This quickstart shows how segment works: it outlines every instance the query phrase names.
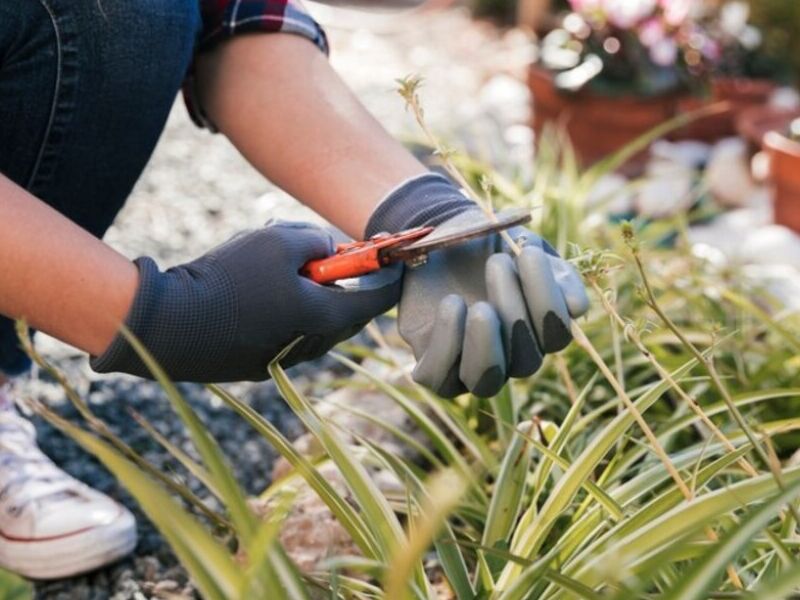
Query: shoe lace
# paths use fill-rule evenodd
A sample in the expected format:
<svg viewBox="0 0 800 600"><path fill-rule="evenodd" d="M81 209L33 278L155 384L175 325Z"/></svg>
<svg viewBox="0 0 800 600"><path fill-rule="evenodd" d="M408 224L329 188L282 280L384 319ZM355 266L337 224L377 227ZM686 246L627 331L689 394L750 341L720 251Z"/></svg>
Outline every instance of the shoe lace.
<svg viewBox="0 0 800 600"><path fill-rule="evenodd" d="M63 498L65 494L72 495L70 488L74 487L74 480L62 471L43 454L36 444L32 426L16 413L1 414L9 411L0 411L0 505L10 502L7 511L10 516L18 516L33 501L43 502Z"/></svg>

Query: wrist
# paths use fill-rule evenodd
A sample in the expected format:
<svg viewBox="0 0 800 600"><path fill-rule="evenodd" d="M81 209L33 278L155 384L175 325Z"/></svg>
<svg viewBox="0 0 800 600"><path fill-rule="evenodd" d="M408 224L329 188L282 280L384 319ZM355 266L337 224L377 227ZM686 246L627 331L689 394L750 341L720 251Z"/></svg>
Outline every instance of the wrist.
<svg viewBox="0 0 800 600"><path fill-rule="evenodd" d="M444 176L434 173L427 173L407 180L390 192L376 208L369 219L365 232L365 239L381 232L395 233L399 231L421 226L436 226L468 210L475 208L476 204L467 198Z"/></svg>
<svg viewBox="0 0 800 600"><path fill-rule="evenodd" d="M195 269L177 268L162 273L152 259L144 257L134 261L139 273L139 284L130 310L124 322L125 327L141 342L170 377L175 380L193 380L200 374L193 371L194 366L201 363L200 359L222 360L228 348L232 329L235 329L236 295L224 271L211 262L193 265ZM89 364L98 373L123 372L149 378L151 373L122 333L116 335L106 350L101 355L92 357ZM228 290L229 294L220 294L218 290Z"/></svg>

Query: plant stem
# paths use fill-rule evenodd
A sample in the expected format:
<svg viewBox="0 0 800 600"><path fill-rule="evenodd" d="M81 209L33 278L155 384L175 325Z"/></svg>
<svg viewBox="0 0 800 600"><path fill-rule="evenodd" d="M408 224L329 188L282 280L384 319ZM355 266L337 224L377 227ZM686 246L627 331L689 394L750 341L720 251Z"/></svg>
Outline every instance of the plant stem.
<svg viewBox="0 0 800 600"><path fill-rule="evenodd" d="M400 94L406 100L407 106L412 112L418 125L441 160L442 164L447 172L464 191L483 211L489 220L496 223L497 219L490 201L482 198L463 175L450 158L451 151L442 144L429 128L424 117L424 113L417 92L422 79L410 77L401 81ZM501 231L500 234L514 254L518 256L521 252L520 248L506 231Z"/></svg>
<svg viewBox="0 0 800 600"><path fill-rule="evenodd" d="M571 375L569 372L567 364L562 354L555 354L555 364L558 372L563 381L571 404L574 404L577 400L577 391Z"/></svg>
<svg viewBox="0 0 800 600"><path fill-rule="evenodd" d="M596 279L589 278L590 284L600 299L604 308L614 322L626 333L626 337L635 345L640 352L651 364L662 379L668 382L671 386L729 451L734 452L736 449L730 441L716 426L697 403L686 393L643 343L637 331L631 327L627 327L625 322L610 302L597 283ZM743 584L733 565L727 565L727 574L733 586L743 590ZM758 474L754 467L743 457L739 462L745 472L752 476L757 476ZM708 526L705 530L707 538L713 542L718 542L718 535ZM694 496L694 491L692 490L686 500L691 500Z"/></svg>
<svg viewBox="0 0 800 600"><path fill-rule="evenodd" d="M632 240L626 240L631 251L644 288L646 303L656 314L663 323L678 339L681 343L704 367L727 407L733 418L750 442L760 459L770 471L781 490L786 490L781 474L780 467L773 464L767 453L739 410L719 374L717 370L712 356L706 357L681 331L663 310L659 304L651 286L642 262L639 250ZM800 523L800 515L792 502L787 505L796 523Z"/></svg>
<svg viewBox="0 0 800 600"><path fill-rule="evenodd" d="M589 282L599 298L605 310L611 317L625 332L626 336L637 348L640 352L651 364L662 379L668 382L671 386L708 428L723 444L728 451L733 452L737 449L714 423L692 397L684 391L671 375L658 361L642 341L637 331L633 328L628 326L608 299L594 278L590 278ZM743 457L738 463L750 477L758 476L758 471Z"/></svg>
<svg viewBox="0 0 800 600"><path fill-rule="evenodd" d="M428 390L413 380L411 374L406 370L402 368L402 375L412 389L417 390L424 399L426 404L440 421L445 425L462 444L467 451L474 457L478 464L486 466L485 458L480 451L438 404ZM365 327L370 336L387 355L397 368L401 368L400 361L396 358L396 354L379 329L373 322Z"/></svg>
<svg viewBox="0 0 800 600"><path fill-rule="evenodd" d="M232 532L232 524L210 508L187 487L180 484L141 457L127 444L114 434L102 420L96 417L86 403L62 373L43 358L36 350L28 334L27 325L18 321L17 332L22 348L35 363L49 374L61 387L70 401L84 419L91 430L109 443L126 458L177 495L189 505L205 516L221 530ZM53 411L41 403L28 398L28 403L32 409L53 425Z"/></svg>
<svg viewBox="0 0 800 600"><path fill-rule="evenodd" d="M664 449L651 429L635 405L583 331L577 324L573 322L571 329L575 342L586 351L628 409L647 438L653 450L662 462L670 475L687 500L692 500L692 493L683 480Z"/></svg>
<svg viewBox="0 0 800 600"><path fill-rule="evenodd" d="M608 366L576 322L572 320L571 329L574 339L589 355L628 409L647 438L653 449L687 500L691 500L692 494L653 432ZM408 78L401 82L400 94L405 98L407 105L412 111L419 126L441 158L445 168L492 220L496 220L491 204L486 202L477 194L450 159L450 153L427 126L417 92L421 81L417 78ZM521 253L519 246L511 239L507 232L503 232L505 240L516 256Z"/></svg>

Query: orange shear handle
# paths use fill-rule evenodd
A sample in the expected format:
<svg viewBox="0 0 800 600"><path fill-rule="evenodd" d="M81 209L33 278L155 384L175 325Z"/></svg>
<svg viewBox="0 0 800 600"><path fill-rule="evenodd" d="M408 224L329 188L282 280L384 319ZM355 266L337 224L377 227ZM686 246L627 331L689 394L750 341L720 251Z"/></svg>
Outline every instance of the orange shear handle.
<svg viewBox="0 0 800 600"><path fill-rule="evenodd" d="M370 247L352 251L343 251L340 245L337 253L327 258L309 261L302 269L301 273L315 282L321 284L329 284L338 280L362 276L373 272L381 268L378 247Z"/></svg>
<svg viewBox="0 0 800 600"><path fill-rule="evenodd" d="M382 255L382 250L387 248L410 243L427 235L433 231L433 227L422 227L394 234L379 234L368 240L343 244L338 244L336 253L326 258L310 261L303 266L299 272L318 284L329 284L339 280L363 276L378 270L391 262Z"/></svg>

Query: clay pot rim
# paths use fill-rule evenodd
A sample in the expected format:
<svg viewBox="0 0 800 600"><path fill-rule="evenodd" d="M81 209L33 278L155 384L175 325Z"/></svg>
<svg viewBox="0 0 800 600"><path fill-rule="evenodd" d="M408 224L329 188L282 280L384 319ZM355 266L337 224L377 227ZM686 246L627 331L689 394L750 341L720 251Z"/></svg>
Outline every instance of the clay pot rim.
<svg viewBox="0 0 800 600"><path fill-rule="evenodd" d="M768 78L762 78L742 76L714 75L711 79L711 85L727 84L739 88L744 91L754 91L758 90L759 92L768 93L778 88L780 84L773 80Z"/></svg>
<svg viewBox="0 0 800 600"><path fill-rule="evenodd" d="M529 64L529 76L534 76L546 80L552 87L555 93L564 98L578 100L588 98L599 99L613 101L622 101L631 102L639 104L647 104L656 102L675 101L690 95L686 90L677 90L649 96L627 92L616 94L603 94L591 89L585 88L579 90L575 92L565 92L555 87L554 81L556 72L543 66L536 62Z"/></svg>
<svg viewBox="0 0 800 600"><path fill-rule="evenodd" d="M777 131L769 131L764 135L763 142L765 147L769 150L789 156L800 161L800 142L793 140L784 134Z"/></svg>
<svg viewBox="0 0 800 600"><path fill-rule="evenodd" d="M735 126L739 135L753 144L763 147L765 143L765 137L767 133L776 132L780 135L778 126L764 128L765 122L768 126L773 122L789 124L793 120L800 117L800 109L782 109L766 105L751 107L742 111L736 119Z"/></svg>
<svg viewBox="0 0 800 600"><path fill-rule="evenodd" d="M742 76L716 75L708 80L709 90L717 88L732 88L745 95L768 95L780 86L773 79ZM680 90L675 90L652 96L647 96L628 92L617 94L601 94L591 90L584 89L571 94L555 89L556 93L568 97L579 97L583 94L612 99L627 99L645 101L657 99L676 98L684 100L691 99L705 100L703 94L693 93L690 89ZM547 79L552 83L556 73L538 62L532 62L529 66L530 72L534 75Z"/></svg>

